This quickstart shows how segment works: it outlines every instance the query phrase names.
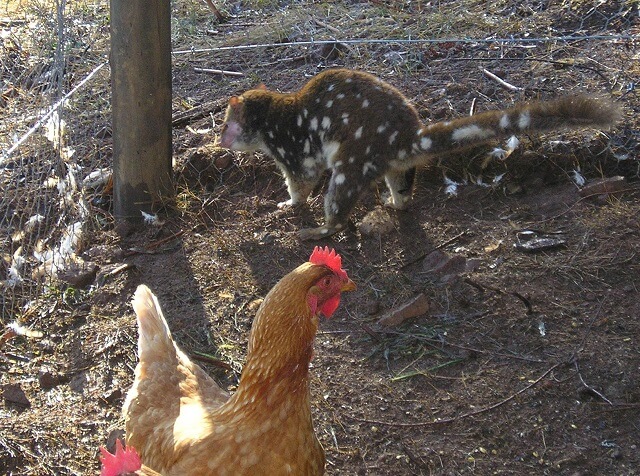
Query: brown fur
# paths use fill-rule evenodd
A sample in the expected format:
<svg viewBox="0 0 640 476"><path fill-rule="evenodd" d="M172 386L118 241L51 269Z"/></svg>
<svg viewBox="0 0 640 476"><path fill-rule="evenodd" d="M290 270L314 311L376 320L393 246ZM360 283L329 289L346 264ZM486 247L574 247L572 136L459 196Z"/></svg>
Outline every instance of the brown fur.
<svg viewBox="0 0 640 476"><path fill-rule="evenodd" d="M570 96L551 101L524 103L505 110L490 111L471 116L426 126L421 123L417 111L396 88L367 73L343 69L332 69L319 74L294 93L277 93L262 88L248 91L238 97L231 98L219 143L223 147L248 151L261 150L274 158L284 175L291 199L278 205L299 205L305 202L325 170L331 169L332 174L325 198L325 226L300 231L301 239L316 239L328 236L343 228L360 193L373 180L384 177L391 194L390 206L402 209L411 196L415 167L428 164L438 155L461 150L498 138L524 132L586 127L606 127L618 121L619 111L609 102L582 95Z"/></svg>

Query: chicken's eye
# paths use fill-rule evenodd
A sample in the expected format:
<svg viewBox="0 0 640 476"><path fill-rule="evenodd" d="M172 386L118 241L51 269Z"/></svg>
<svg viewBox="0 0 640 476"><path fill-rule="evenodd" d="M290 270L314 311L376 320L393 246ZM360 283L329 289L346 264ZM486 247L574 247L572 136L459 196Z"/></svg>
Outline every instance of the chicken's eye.
<svg viewBox="0 0 640 476"><path fill-rule="evenodd" d="M332 281L331 277L329 276L328 276L323 279L323 285L326 287L330 286Z"/></svg>

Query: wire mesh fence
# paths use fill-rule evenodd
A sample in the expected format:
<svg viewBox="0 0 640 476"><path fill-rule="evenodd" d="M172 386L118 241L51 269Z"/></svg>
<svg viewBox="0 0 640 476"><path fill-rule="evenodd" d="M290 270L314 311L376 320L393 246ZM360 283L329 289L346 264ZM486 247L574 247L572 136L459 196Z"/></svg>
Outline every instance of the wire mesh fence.
<svg viewBox="0 0 640 476"><path fill-rule="evenodd" d="M330 66L343 66L366 69L397 85L416 104L426 120L436 121L468 112L471 104L478 110L503 106L517 100L581 91L610 96L632 110L638 111L636 85L640 74L638 46L638 1L552 2L497 2L478 18L478 2L339 2L330 6L314 2L216 2L229 21L221 24L203 2L174 1L173 35L174 51L174 113L188 120L175 123L174 146L178 163L189 148L199 145L192 129L210 129L212 116L219 114L227 96L262 82L275 89L292 90L302 85L308 76ZM71 287L92 281L96 269L87 268L82 252L97 234L112 227L109 184L111 160L108 3L104 1L1 1L0 10L1 51L0 56L0 171L1 287L1 323L19 320L31 323L37 297L56 288L61 280ZM598 137L611 162L609 172L638 177L638 131L633 122L627 122L616 134ZM189 112L198 108L202 112L189 120Z"/></svg>

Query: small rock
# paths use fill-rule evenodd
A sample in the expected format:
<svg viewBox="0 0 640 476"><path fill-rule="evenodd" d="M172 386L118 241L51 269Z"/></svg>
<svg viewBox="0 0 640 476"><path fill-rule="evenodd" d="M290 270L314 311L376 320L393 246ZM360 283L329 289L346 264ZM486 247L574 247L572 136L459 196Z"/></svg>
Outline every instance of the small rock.
<svg viewBox="0 0 640 476"><path fill-rule="evenodd" d="M584 186L579 192L582 197L612 194L623 191L627 186L624 176L615 176L595 181Z"/></svg>
<svg viewBox="0 0 640 476"><path fill-rule="evenodd" d="M31 406L31 404L29 400L19 384L7 384L0 387L2 391L2 395L4 399L6 404L14 405L23 409L27 408Z"/></svg>
<svg viewBox="0 0 640 476"><path fill-rule="evenodd" d="M428 298L423 294L421 293L409 301L385 314L378 321L379 324L386 327L395 326L400 324L408 319L422 315L428 312L430 307L430 303Z"/></svg>
<svg viewBox="0 0 640 476"><path fill-rule="evenodd" d="M87 379L86 375L83 371L82 373L76 375L72 377L69 383L69 387L74 391L78 393L82 393L85 385L87 383Z"/></svg>
<svg viewBox="0 0 640 476"><path fill-rule="evenodd" d="M359 229L362 234L366 236L370 236L375 234L383 236L388 234L396 228L396 220L390 215L388 211L380 208L376 208L367 214L359 225Z"/></svg>
<svg viewBox="0 0 640 476"><path fill-rule="evenodd" d="M58 271L57 276L60 280L76 288L82 288L87 286L94 282L99 267L95 263L88 262L81 264L73 264L63 270Z"/></svg>
<svg viewBox="0 0 640 476"><path fill-rule="evenodd" d="M65 376L54 372L50 369L46 367L42 367L38 373L38 381L41 388L46 389L50 389L61 384L68 380Z"/></svg>
<svg viewBox="0 0 640 476"><path fill-rule="evenodd" d="M114 403L122 398L122 391L120 388L116 388L112 390L105 393L102 397L104 401L105 401L109 404L114 404Z"/></svg>
<svg viewBox="0 0 640 476"><path fill-rule="evenodd" d="M214 160L213 162L216 168L220 169L221 170L226 169L232 163L233 157L232 153L231 153L227 151L225 153L219 154L217 156Z"/></svg>

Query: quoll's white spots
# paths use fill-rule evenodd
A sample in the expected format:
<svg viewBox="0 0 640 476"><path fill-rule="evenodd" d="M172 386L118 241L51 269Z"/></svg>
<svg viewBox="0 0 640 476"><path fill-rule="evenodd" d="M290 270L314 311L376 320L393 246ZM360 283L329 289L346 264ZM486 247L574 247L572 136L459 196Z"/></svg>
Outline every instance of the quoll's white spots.
<svg viewBox="0 0 640 476"><path fill-rule="evenodd" d="M383 133L387 126L385 125L387 124L382 124L384 125L379 125L376 130L377 133Z"/></svg>
<svg viewBox="0 0 640 476"><path fill-rule="evenodd" d="M345 83L350 83L352 82L352 78L347 78L345 81Z"/></svg>
<svg viewBox="0 0 640 476"><path fill-rule="evenodd" d="M402 149L398 151L398 156L397 156L399 160L404 160L408 156L408 152L406 150Z"/></svg>
<svg viewBox="0 0 640 476"><path fill-rule="evenodd" d="M329 129L331 122L330 118L328 116L324 116L322 122L322 127L325 129Z"/></svg>
<svg viewBox="0 0 640 476"><path fill-rule="evenodd" d="M510 122L509 118L507 114L503 114L501 118L499 124L499 126L503 129L509 128Z"/></svg>
<svg viewBox="0 0 640 476"><path fill-rule="evenodd" d="M378 169L377 168L372 162L366 162L363 167L363 175L367 175L369 171L374 172Z"/></svg>
<svg viewBox="0 0 640 476"><path fill-rule="evenodd" d="M450 138L454 141L470 140L475 139L480 139L489 137L493 135L493 131L487 129L483 129L475 124L473 124L468 126L464 126L454 130Z"/></svg>
<svg viewBox="0 0 640 476"><path fill-rule="evenodd" d="M309 169L314 168L316 163L315 159L311 158L305 158L303 162L303 167Z"/></svg>
<svg viewBox="0 0 640 476"><path fill-rule="evenodd" d="M428 137L425 136L424 138L423 136L420 142L420 146L422 150L427 150L431 148L432 146L432 140Z"/></svg>
<svg viewBox="0 0 640 476"><path fill-rule="evenodd" d="M332 141L322 145L324 146L322 150L325 158L326 158L329 166L330 166L333 158L340 147L340 143L336 141Z"/></svg>
<svg viewBox="0 0 640 476"><path fill-rule="evenodd" d="M268 134L269 138L273 139L274 137L274 132L272 131L268 131L267 136Z"/></svg>
<svg viewBox="0 0 640 476"><path fill-rule="evenodd" d="M329 100L328 102L327 100L326 106L327 108L331 108L333 104L334 101L333 100Z"/></svg>
<svg viewBox="0 0 640 476"><path fill-rule="evenodd" d="M343 165L343 161L336 161L334 164L335 167L337 168L342 166Z"/></svg>
<svg viewBox="0 0 640 476"><path fill-rule="evenodd" d="M342 93L340 93L335 97L338 99L342 99L346 96Z"/></svg>
<svg viewBox="0 0 640 476"><path fill-rule="evenodd" d="M525 129L530 126L531 122L531 118L529 113L530 112L526 111L520 114L518 122L518 125L521 130Z"/></svg>
<svg viewBox="0 0 640 476"><path fill-rule="evenodd" d="M327 91L331 91L335 89L335 84L331 84L327 89Z"/></svg>
<svg viewBox="0 0 640 476"><path fill-rule="evenodd" d="M362 108L366 108L369 107L370 103L368 99L365 99L362 104Z"/></svg>
<svg viewBox="0 0 640 476"><path fill-rule="evenodd" d="M305 107L305 109L303 109L303 114L304 118L307 118L308 116L308 111Z"/></svg>
<svg viewBox="0 0 640 476"><path fill-rule="evenodd" d="M298 115L297 120L297 124L299 128L300 126L301 128L302 124L303 119L301 115Z"/></svg>
<svg viewBox="0 0 640 476"><path fill-rule="evenodd" d="M360 126L356 131L354 135L355 139L360 139L362 137L363 127L364 126Z"/></svg>
<svg viewBox="0 0 640 476"><path fill-rule="evenodd" d="M307 140L305 140L303 151L305 154L309 154L310 152L310 142L307 138Z"/></svg>
<svg viewBox="0 0 640 476"><path fill-rule="evenodd" d="M318 118L315 117L310 120L310 124L309 125L311 130L315 130L314 131L318 129Z"/></svg>
<svg viewBox="0 0 640 476"><path fill-rule="evenodd" d="M280 157L284 157L285 155L285 149L283 147L279 147L278 146L277 151Z"/></svg>
<svg viewBox="0 0 640 476"><path fill-rule="evenodd" d="M355 157L349 157L348 162L349 164L353 164L355 161Z"/></svg>
<svg viewBox="0 0 640 476"><path fill-rule="evenodd" d="M335 177L335 182L337 185L341 185L342 184L346 181L346 178L345 174L341 173Z"/></svg>
<svg viewBox="0 0 640 476"><path fill-rule="evenodd" d="M398 134L399 134L399 131L395 131L390 135L389 139L389 143L390 145L394 143L396 139Z"/></svg>
<svg viewBox="0 0 640 476"><path fill-rule="evenodd" d="M366 147L365 154L368 155L369 155L371 151L371 147L370 145Z"/></svg>

